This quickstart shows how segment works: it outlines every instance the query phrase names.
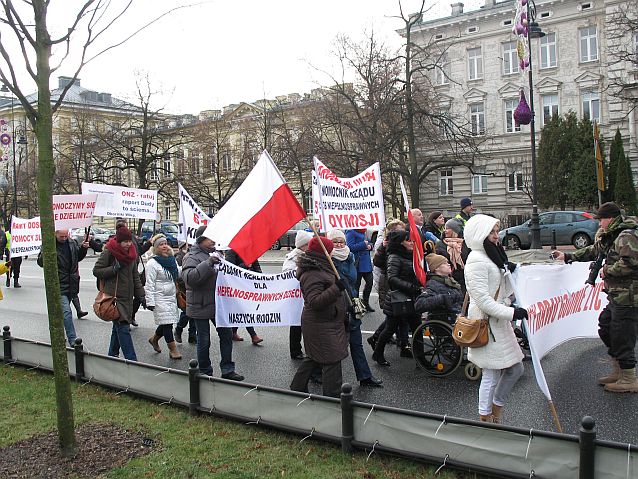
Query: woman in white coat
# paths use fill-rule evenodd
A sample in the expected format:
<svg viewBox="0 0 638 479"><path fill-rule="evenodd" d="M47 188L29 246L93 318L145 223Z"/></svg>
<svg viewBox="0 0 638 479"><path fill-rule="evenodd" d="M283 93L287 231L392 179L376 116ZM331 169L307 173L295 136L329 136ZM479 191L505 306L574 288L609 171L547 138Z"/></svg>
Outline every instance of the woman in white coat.
<svg viewBox="0 0 638 479"><path fill-rule="evenodd" d="M519 346L511 323L513 319L527 318L527 312L524 308L512 307L510 297L513 293L511 286L505 278L506 267L512 272L517 265L509 262L503 248L498 241L499 222L496 218L478 214L469 219L464 229L464 238L467 245L471 250L465 265L465 279L470 301L468 317L474 319L489 318L489 341L487 345L479 348L468 348L468 359L482 369L482 378L479 390L479 401L478 408L481 421L498 423L507 397L524 370L522 362L524 356Z"/></svg>
<svg viewBox="0 0 638 479"><path fill-rule="evenodd" d="M152 311L157 328L154 334L149 341L155 351L161 353L159 341L162 337L166 340L170 359L182 359L181 355L177 349L173 334L173 326L178 320L178 309L176 295L176 281L179 275L177 263L173 255L173 250L163 235L155 239L153 243L153 255L146 265L146 277L145 288L147 309Z"/></svg>

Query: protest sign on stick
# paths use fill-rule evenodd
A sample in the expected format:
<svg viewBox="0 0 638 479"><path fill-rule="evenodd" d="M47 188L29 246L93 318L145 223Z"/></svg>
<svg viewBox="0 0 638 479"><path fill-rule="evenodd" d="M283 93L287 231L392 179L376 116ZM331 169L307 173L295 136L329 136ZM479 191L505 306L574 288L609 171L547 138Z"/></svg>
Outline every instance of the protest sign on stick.
<svg viewBox="0 0 638 479"><path fill-rule="evenodd" d="M28 219L22 219L12 215L11 229L10 257L21 257L39 253L41 248L42 242L40 227L40 216Z"/></svg>
<svg viewBox="0 0 638 479"><path fill-rule="evenodd" d="M178 184L178 193L180 202L179 215L179 222L181 225L180 233L178 236L178 241L183 241L191 245L195 243L195 234L198 228L203 225L207 225L210 220L209 216L205 214L195 201L181 184Z"/></svg>
<svg viewBox="0 0 638 479"><path fill-rule="evenodd" d="M123 187L92 183L82 183L82 194L96 194L97 198L94 215L121 218L156 219L157 213L157 190L151 190Z"/></svg>
<svg viewBox="0 0 638 479"><path fill-rule="evenodd" d="M53 195L53 210L54 214L55 230L60 230L74 228L87 228L91 226L93 219L94 210L97 198L97 194L89 194L87 195Z"/></svg>

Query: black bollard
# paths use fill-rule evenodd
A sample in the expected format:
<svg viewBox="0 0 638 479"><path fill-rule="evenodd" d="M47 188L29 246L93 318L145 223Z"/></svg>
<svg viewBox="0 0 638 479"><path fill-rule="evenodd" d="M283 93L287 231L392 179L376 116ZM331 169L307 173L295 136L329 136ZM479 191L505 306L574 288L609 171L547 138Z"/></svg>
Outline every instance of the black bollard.
<svg viewBox="0 0 638 479"><path fill-rule="evenodd" d="M76 338L73 347L74 347L75 365L75 379L77 382L81 382L85 376L84 365L84 359L82 339L80 338Z"/></svg>
<svg viewBox="0 0 638 479"><path fill-rule="evenodd" d="M552 230L552 242L551 247L553 250L557 248L556 234L556 230Z"/></svg>
<svg viewBox="0 0 638 479"><path fill-rule="evenodd" d="M4 347L3 350L4 356L4 360L5 364L10 362L12 359L11 336L10 329L11 328L7 325L3 327L3 332L2 334Z"/></svg>
<svg viewBox="0 0 638 479"><path fill-rule="evenodd" d="M195 415L198 413L198 409L200 405L199 382L198 378L199 370L198 364L197 360L193 359L189 363L189 393L190 397L189 404L189 412L191 415Z"/></svg>
<svg viewBox="0 0 638 479"><path fill-rule="evenodd" d="M342 422L342 436L341 440L342 448L342 452L350 454L353 452L352 442L354 438L354 419L352 403L353 398L352 387L349 383L343 383L341 389L341 394L340 398L341 402Z"/></svg>
<svg viewBox="0 0 638 479"><path fill-rule="evenodd" d="M594 466L595 468L595 441L596 437L595 424L595 420L589 416L584 416L581 422L581 427L579 433L579 446L580 452L579 475L579 479L594 479L595 475Z"/></svg>

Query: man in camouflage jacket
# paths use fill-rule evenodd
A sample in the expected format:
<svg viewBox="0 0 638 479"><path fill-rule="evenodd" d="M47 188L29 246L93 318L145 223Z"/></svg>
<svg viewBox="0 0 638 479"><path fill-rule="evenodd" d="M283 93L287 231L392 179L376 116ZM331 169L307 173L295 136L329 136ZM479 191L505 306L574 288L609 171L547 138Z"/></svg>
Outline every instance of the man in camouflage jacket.
<svg viewBox="0 0 638 479"><path fill-rule="evenodd" d="M638 392L638 381L636 377L636 363L635 348L637 336L638 317L638 220L633 217L623 217L619 208L614 202L602 204L597 213L597 217L600 221L600 229L597 233L595 243L572 254L554 251L554 257L566 261L591 261L596 259L601 252L606 255L605 264L601 273L609 302L599 317L599 335L608 349L608 354L613 358L613 372L597 380L609 392Z"/></svg>

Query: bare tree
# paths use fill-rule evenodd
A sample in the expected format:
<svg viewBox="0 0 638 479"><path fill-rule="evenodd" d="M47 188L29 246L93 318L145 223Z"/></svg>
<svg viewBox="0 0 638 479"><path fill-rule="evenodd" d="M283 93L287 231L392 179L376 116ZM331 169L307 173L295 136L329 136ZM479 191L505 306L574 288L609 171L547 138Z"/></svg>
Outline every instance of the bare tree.
<svg viewBox="0 0 638 479"><path fill-rule="evenodd" d="M610 94L626 102L628 106L626 114L630 114L638 105L638 78L631 72L638 69L638 53L635 48L638 43L638 5L634 0L623 4L616 5L615 10L606 20L608 50L607 54L608 62L607 69Z"/></svg>
<svg viewBox="0 0 638 479"><path fill-rule="evenodd" d="M75 456L77 446L74 431L73 407L66 353L59 285L52 204L52 179L55 175L55 165L53 159L53 113L60 108L70 87L86 64L116 44L95 52L96 41L124 15L130 6L130 1L118 10L107 0L90 0L64 7L68 22L59 36L52 35L47 21L49 0L26 0L19 2L8 0L0 0L0 84L7 86L23 107L26 116L37 137L38 159L37 186L43 243L42 250L56 395L58 435L62 454L66 456ZM73 67L73 79L62 91L57 100L52 102L50 90L50 76L67 60L71 61L72 51L78 49L78 55ZM36 106L31 103L19 84L20 75L23 70L35 84L38 97ZM55 47L61 55L58 63L52 66L50 62ZM141 28L118 43L123 43L141 30Z"/></svg>

